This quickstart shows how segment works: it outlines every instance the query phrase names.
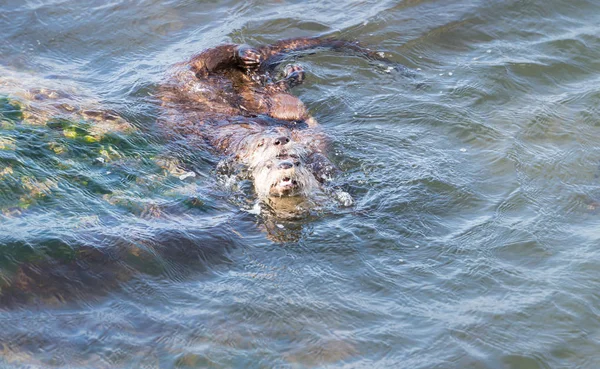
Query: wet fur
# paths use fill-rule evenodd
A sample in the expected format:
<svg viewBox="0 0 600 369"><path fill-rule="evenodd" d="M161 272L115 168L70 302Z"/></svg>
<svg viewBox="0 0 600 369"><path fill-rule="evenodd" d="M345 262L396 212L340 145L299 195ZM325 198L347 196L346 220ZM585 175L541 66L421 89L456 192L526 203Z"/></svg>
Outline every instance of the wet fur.
<svg viewBox="0 0 600 369"><path fill-rule="evenodd" d="M300 196L309 197L322 191L322 184L333 177L336 170L325 154L328 140L314 118L310 116L305 105L289 91L304 80L304 71L298 65L287 65L281 74L276 71L286 54L322 47L338 50L350 50L371 59L383 59L379 55L354 43L341 40L314 38L297 38L255 48L245 45L223 45L201 52L186 62L175 65L161 91L163 113L160 121L167 134L190 147L208 147L248 168L257 196L261 199L280 196Z"/></svg>

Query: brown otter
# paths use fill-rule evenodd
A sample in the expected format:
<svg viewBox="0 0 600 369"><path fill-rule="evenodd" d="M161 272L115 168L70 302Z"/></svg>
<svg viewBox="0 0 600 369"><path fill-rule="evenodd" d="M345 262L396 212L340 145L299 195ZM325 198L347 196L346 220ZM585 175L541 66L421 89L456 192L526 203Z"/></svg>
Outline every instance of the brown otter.
<svg viewBox="0 0 600 369"><path fill-rule="evenodd" d="M247 45L228 44L209 49L192 57L189 61L175 65L172 75L161 89L161 96L164 113L161 120L162 125L170 135L181 139L188 145L203 146L207 144L234 161L246 167L258 198L262 200L297 196L309 198L324 191L323 184L332 178L337 170L326 156L327 139L317 122L309 113L300 99L290 93L291 88L303 82L305 74L301 66L292 64L286 66L279 75L275 72L286 54L322 47L350 50L372 59L389 62L379 54L366 49L355 43L342 40L315 38L301 38L280 41L274 44L253 48ZM350 195L343 195L343 202L348 206L351 202Z"/></svg>

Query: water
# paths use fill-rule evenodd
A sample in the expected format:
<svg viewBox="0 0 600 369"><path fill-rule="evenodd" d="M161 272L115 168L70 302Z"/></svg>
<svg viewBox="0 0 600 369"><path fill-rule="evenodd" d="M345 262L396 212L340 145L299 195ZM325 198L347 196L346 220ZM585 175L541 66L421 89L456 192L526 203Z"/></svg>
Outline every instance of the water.
<svg viewBox="0 0 600 369"><path fill-rule="evenodd" d="M600 4L593 1L434 1L274 2L126 1L5 1L0 2L0 112L0 367L147 368L193 367L230 368L597 368L600 362L599 281L600 125ZM170 65L206 48L227 42L258 44L289 37L319 34L358 40L419 72L412 79L354 56L324 50L300 60L308 72L306 83L295 90L334 141L330 156L344 173L341 178L356 201L351 209L336 208L300 221L279 222L248 212L254 203L243 187L228 186L215 170L219 158L208 152L173 150L154 125L158 112L153 96ZM66 102L76 108L62 120L54 118L53 101Z"/></svg>

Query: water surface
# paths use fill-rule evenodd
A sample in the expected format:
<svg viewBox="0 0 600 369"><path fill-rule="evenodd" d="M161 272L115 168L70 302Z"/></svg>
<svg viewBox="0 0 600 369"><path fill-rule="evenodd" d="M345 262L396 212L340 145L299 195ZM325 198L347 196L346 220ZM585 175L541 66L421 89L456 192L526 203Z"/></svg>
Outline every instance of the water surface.
<svg viewBox="0 0 600 369"><path fill-rule="evenodd" d="M255 1L5 1L0 4L0 234L0 358L1 367L192 368L596 368L600 362L599 280L600 128L600 4L593 1ZM245 186L227 185L214 169L220 159L210 152L176 149L156 131L157 108L153 97L169 66L201 50L227 42L261 44L284 38L326 34L361 42L418 72L412 79L356 56L323 50L300 59L308 73L305 84L295 90L334 141L330 156L343 172L341 179L356 201L352 208L333 208L301 221L273 221L247 211L254 203ZM69 102L70 113L57 117L51 101Z"/></svg>

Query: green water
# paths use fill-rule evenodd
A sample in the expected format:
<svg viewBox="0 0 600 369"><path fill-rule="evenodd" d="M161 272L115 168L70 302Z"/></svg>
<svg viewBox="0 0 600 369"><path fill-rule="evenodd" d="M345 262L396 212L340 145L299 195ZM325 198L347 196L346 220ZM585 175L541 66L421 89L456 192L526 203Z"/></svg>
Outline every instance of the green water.
<svg viewBox="0 0 600 369"><path fill-rule="evenodd" d="M600 273L600 123L600 3L591 1L465 1L261 2L139 1L133 2L0 1L0 269L0 368L364 368L597 368L600 364ZM307 71L306 82L294 90L334 141L329 156L343 172L338 179L356 200L353 208L331 208L299 221L281 221L253 213L254 199L247 183L235 182L217 172L218 154L174 145L154 124L160 112L154 96L170 65L206 48L229 42L258 45L284 38L325 34L360 42L417 72L411 78L355 56L322 50L299 60Z"/></svg>

